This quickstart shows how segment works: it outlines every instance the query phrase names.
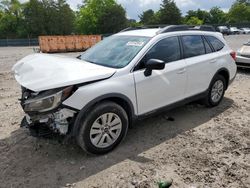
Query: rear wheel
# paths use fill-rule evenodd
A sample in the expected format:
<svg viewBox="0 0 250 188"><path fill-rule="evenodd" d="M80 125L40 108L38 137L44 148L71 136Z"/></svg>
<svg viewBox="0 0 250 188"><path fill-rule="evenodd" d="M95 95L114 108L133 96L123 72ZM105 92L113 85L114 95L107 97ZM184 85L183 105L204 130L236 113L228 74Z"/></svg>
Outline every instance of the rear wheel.
<svg viewBox="0 0 250 188"><path fill-rule="evenodd" d="M217 75L213 80L210 86L208 94L205 99L205 104L209 107L214 107L219 105L223 98L225 93L226 87L226 81L224 77L220 75Z"/></svg>
<svg viewBox="0 0 250 188"><path fill-rule="evenodd" d="M117 104L113 102L104 102L97 105L89 112L87 116L81 118L80 124L81 123L79 131L77 137L77 141L81 148L88 152L95 154L104 154L114 149L122 140L125 136L127 132L128 128L128 117L125 111L122 107Z"/></svg>

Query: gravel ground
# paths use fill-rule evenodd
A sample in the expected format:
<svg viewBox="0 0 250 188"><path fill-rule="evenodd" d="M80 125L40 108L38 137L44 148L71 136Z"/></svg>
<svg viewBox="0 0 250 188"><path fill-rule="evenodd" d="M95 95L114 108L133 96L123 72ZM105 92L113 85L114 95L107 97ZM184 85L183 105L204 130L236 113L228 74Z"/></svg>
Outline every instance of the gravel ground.
<svg viewBox="0 0 250 188"><path fill-rule="evenodd" d="M15 48L0 48L0 169L0 187L53 187L153 187L157 187L157 181L173 179L173 187L221 187L244 188L250 187L250 70L239 70L236 79L227 92L225 98L220 106L212 109L196 104L190 104L145 120L136 124L134 128L130 130L126 139L115 151L103 156L89 156L73 143L62 143L57 139L37 139L30 136L27 130L19 128L23 113L18 102L20 90L11 73L11 68L16 61L33 52L32 48L17 47ZM249 36L228 36L227 40L235 51L250 38ZM175 121L168 121L168 116L173 117ZM73 53L65 55L78 56Z"/></svg>

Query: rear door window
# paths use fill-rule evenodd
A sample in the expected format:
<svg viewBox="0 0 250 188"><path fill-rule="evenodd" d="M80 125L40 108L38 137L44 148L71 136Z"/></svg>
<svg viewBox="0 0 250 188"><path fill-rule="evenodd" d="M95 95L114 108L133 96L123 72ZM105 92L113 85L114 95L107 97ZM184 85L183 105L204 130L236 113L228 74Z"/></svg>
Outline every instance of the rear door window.
<svg viewBox="0 0 250 188"><path fill-rule="evenodd" d="M204 37L204 41L205 49L207 54L214 52L213 51L209 44Z"/></svg>
<svg viewBox="0 0 250 188"><path fill-rule="evenodd" d="M189 36L182 36L182 39L184 51L184 57L187 58L193 57L206 54L203 41L202 36L198 35L191 35Z"/></svg>
<svg viewBox="0 0 250 188"><path fill-rule="evenodd" d="M219 51L223 49L225 45L224 44L224 43L220 41L220 40L215 37L211 36L205 36L205 37L210 43L213 47L215 51Z"/></svg>

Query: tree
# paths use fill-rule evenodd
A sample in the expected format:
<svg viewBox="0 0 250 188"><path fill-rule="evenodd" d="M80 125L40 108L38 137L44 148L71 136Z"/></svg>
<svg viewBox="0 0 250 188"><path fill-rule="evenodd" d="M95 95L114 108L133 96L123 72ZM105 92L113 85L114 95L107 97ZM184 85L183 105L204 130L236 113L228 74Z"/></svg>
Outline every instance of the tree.
<svg viewBox="0 0 250 188"><path fill-rule="evenodd" d="M241 4L243 3L247 5L250 5L250 0L236 0L235 4L236 3Z"/></svg>
<svg viewBox="0 0 250 188"><path fill-rule="evenodd" d="M46 29L46 22L47 18L45 16L46 13L44 12L46 11L42 2L37 0L30 0L29 2L24 5L25 6L24 10L25 20L25 26L27 30L27 35L31 37L33 37L41 35L45 35L47 34Z"/></svg>
<svg viewBox="0 0 250 188"><path fill-rule="evenodd" d="M181 12L179 8L177 6L174 0L163 0L163 2L159 11L159 20L161 24L180 24L181 22Z"/></svg>
<svg viewBox="0 0 250 188"><path fill-rule="evenodd" d="M186 24L189 25L202 25L203 24L203 20L198 19L200 18L194 17L190 17L187 21L186 19Z"/></svg>
<svg viewBox="0 0 250 188"><path fill-rule="evenodd" d="M73 31L74 27L73 22L74 24L74 13L66 2L65 0L60 0L56 1L50 0L45 0L41 1L37 0L30 0L29 2L25 4L24 12L25 18L25 22L27 33L30 36L49 35L60 35L71 34Z"/></svg>
<svg viewBox="0 0 250 188"><path fill-rule="evenodd" d="M57 19L58 27L58 31L59 33L64 35L71 34L74 29L74 26L75 14L70 7L69 4L66 3L66 0L58 0L58 1L56 5L58 13Z"/></svg>
<svg viewBox="0 0 250 188"><path fill-rule="evenodd" d="M104 24L109 24L109 29L107 30L105 29L106 32L111 32L116 29L122 27L119 25L123 25L124 21L126 18L125 14L125 10L120 6L122 5L118 5L115 0L85 0L83 6L82 6L77 14L75 23L77 31L77 32L87 34L100 34L103 30ZM121 18L121 24L120 22L118 27L111 23L113 19L114 20L118 23L119 18L120 20ZM113 12L115 14L110 14L109 12ZM105 16L105 20L101 17ZM101 23L102 21L102 25L98 25ZM109 16L109 18L106 17ZM116 16L118 15L119 17ZM112 29L111 27L112 24Z"/></svg>
<svg viewBox="0 0 250 188"><path fill-rule="evenodd" d="M228 14L229 16L229 22L232 23L236 23L249 22L250 20L250 6L249 6L245 3L240 3L236 2L236 3L232 5L231 9L230 9Z"/></svg>
<svg viewBox="0 0 250 188"><path fill-rule="evenodd" d="M203 21L204 24L210 24L211 22L211 16L209 12L202 10L199 9L195 11L193 10L188 11L186 16L185 19L186 21L192 18L193 17L199 18L198 19Z"/></svg>
<svg viewBox="0 0 250 188"><path fill-rule="evenodd" d="M226 23L227 19L226 18L226 13L225 13L218 7L213 7L212 9L211 7L209 14L210 12L210 23L213 24L217 24Z"/></svg>
<svg viewBox="0 0 250 188"><path fill-rule="evenodd" d="M155 13L152 9L148 9L150 10L144 11L140 16L139 14L140 21L142 24L147 25L152 25L157 23L157 19Z"/></svg>
<svg viewBox="0 0 250 188"><path fill-rule="evenodd" d="M128 19L127 23L128 27L139 27L143 25L141 22L137 22L136 20L132 19Z"/></svg>
<svg viewBox="0 0 250 188"><path fill-rule="evenodd" d="M23 22L22 7L21 3L17 0L2 0L0 3L1 18L0 23L0 36L3 37L15 37L18 33L22 34L24 29L23 26Z"/></svg>
<svg viewBox="0 0 250 188"><path fill-rule="evenodd" d="M124 9L121 5L118 5L116 4L106 8L102 13L100 18L99 18L97 23L99 28L100 33L106 34L107 33L115 33L127 27L126 11Z"/></svg>

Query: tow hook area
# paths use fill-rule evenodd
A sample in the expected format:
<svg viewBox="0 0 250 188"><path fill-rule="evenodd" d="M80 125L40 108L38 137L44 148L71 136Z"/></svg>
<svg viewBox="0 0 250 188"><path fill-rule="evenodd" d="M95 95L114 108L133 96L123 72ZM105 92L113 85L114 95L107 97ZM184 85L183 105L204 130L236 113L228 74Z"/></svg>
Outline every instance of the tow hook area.
<svg viewBox="0 0 250 188"><path fill-rule="evenodd" d="M27 114L23 119L21 123L21 127L25 127L30 129L30 132L32 136L39 137L46 137L56 133L56 134L63 135L67 135L69 131L69 127L73 120L75 116L76 112L68 109L62 109L54 113L46 115L39 115L31 117Z"/></svg>

